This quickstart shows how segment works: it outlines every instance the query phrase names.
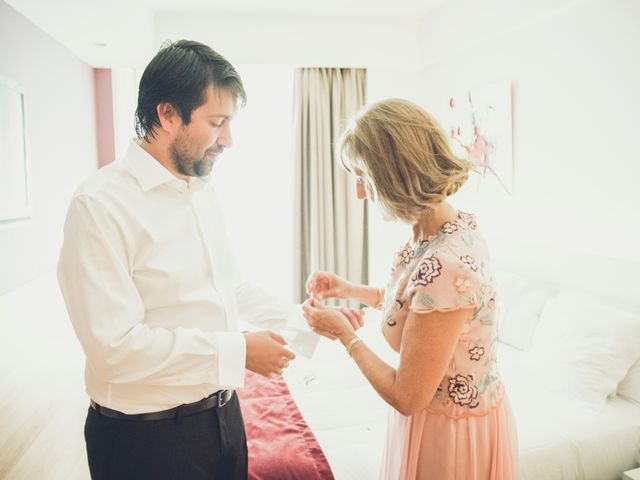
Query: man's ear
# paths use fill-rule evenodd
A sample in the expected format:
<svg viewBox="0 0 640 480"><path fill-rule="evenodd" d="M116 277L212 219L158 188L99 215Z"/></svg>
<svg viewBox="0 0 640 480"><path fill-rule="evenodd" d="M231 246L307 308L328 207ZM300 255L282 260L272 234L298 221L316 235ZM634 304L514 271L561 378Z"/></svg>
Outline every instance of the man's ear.
<svg viewBox="0 0 640 480"><path fill-rule="evenodd" d="M163 129L169 132L174 132L181 123L181 117L177 110L171 103L167 102L163 102L158 104L156 108L157 113L162 129Z"/></svg>

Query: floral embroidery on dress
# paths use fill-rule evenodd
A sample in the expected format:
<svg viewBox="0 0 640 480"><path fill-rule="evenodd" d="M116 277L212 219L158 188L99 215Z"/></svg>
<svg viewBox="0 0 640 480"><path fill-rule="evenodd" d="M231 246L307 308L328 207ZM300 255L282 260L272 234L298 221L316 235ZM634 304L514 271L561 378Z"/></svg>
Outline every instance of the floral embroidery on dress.
<svg viewBox="0 0 640 480"><path fill-rule="evenodd" d="M475 273L478 269L478 267L475 263L475 258L469 255L464 255L466 256L461 256L459 257L463 264L470 268Z"/></svg>
<svg viewBox="0 0 640 480"><path fill-rule="evenodd" d="M420 240L420 241L416 249L413 253L414 253L413 258L419 257L418 258L422 256L427 250L430 246L430 242L435 238L434 236L430 236L425 239Z"/></svg>
<svg viewBox="0 0 640 480"><path fill-rule="evenodd" d="M464 342L468 341L472 331L472 327L468 321L464 326L460 334L459 339L460 341Z"/></svg>
<svg viewBox="0 0 640 480"><path fill-rule="evenodd" d="M442 266L439 260L433 254L424 258L420 263L412 275L411 282L416 286L425 286L433 282L433 279L439 276Z"/></svg>
<svg viewBox="0 0 640 480"><path fill-rule="evenodd" d="M405 245L394 254L394 258L391 269L391 276L396 272L397 268L401 265L410 263L411 258L407 259L406 257L411 255L411 249L408 241Z"/></svg>
<svg viewBox="0 0 640 480"><path fill-rule="evenodd" d="M463 293L467 291L470 286L470 282L469 280L464 278L458 277L455 282L455 286L458 292Z"/></svg>
<svg viewBox="0 0 640 480"><path fill-rule="evenodd" d="M414 253L409 244L408 242L404 247L399 254L401 261L405 264L409 264L413 258L414 257Z"/></svg>
<svg viewBox="0 0 640 480"><path fill-rule="evenodd" d="M455 409L463 409L477 413L494 405L501 387L500 378L496 370L495 348L496 336L495 322L497 301L491 265L486 255L486 249L473 215L461 211L456 220L444 223L436 235L416 238L416 231L394 252L394 270L385 304L382 326L385 337L394 350L400 352L402 344L402 336L407 316L411 311L421 313L473 308L473 315L465 324L460 333L455 351L429 406L435 412L462 414Z"/></svg>
<svg viewBox="0 0 640 480"><path fill-rule="evenodd" d="M479 361L483 355L484 355L485 351L484 347L476 345L472 348L468 350L468 351L470 355L470 359L475 361Z"/></svg>
<svg viewBox="0 0 640 480"><path fill-rule="evenodd" d="M386 323L390 326L394 326L398 323L396 322L398 321L394 320L394 316L396 316L399 311L403 309L405 302L402 300L398 298L397 297L394 301L394 308L390 310L386 318L385 319Z"/></svg>
<svg viewBox="0 0 640 480"><path fill-rule="evenodd" d="M478 392L478 388L473 383L473 375L469 375L467 376L458 374L453 378L449 379L448 393L453 402L461 406L467 406L470 408L475 408L479 405L479 401L477 400Z"/></svg>
<svg viewBox="0 0 640 480"><path fill-rule="evenodd" d="M442 385L439 385L437 388L435 395L434 393L434 398L439 399L437 400L442 400L442 394L443 390Z"/></svg>
<svg viewBox="0 0 640 480"><path fill-rule="evenodd" d="M464 212L460 211L459 213L459 217L468 225L470 229L474 230L478 227L475 221L475 217L471 214Z"/></svg>
<svg viewBox="0 0 640 480"><path fill-rule="evenodd" d="M451 234L458 230L458 225L454 223L448 222L447 222L442 226L442 230L444 233Z"/></svg>

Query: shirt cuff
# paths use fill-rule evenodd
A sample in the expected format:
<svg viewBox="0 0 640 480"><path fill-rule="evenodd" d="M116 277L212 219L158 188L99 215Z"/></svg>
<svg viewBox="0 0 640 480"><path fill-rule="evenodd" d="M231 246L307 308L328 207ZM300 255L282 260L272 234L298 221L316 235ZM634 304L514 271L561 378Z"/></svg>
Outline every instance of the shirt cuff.
<svg viewBox="0 0 640 480"><path fill-rule="evenodd" d="M289 345L290 349L308 358L312 358L313 355L320 339L320 336L311 330L305 318L304 318L301 304L294 304L290 306L287 318L287 323L285 328L294 332L294 336Z"/></svg>
<svg viewBox="0 0 640 480"><path fill-rule="evenodd" d="M314 332L309 330L310 331L301 331L296 333L289 345L290 349L308 358L312 358L313 355L320 339L320 336Z"/></svg>
<svg viewBox="0 0 640 480"><path fill-rule="evenodd" d="M311 331L309 326L304 317L301 304L293 304L288 309L285 328L298 331L307 332Z"/></svg>
<svg viewBox="0 0 640 480"><path fill-rule="evenodd" d="M221 388L236 389L244 386L246 359L246 343L244 335L238 332L217 332L218 342L218 382Z"/></svg>

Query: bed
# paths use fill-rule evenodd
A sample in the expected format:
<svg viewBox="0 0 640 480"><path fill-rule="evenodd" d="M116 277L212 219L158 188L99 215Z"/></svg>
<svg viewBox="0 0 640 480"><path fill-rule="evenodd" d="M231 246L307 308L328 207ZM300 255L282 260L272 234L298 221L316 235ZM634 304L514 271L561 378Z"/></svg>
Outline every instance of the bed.
<svg viewBox="0 0 640 480"><path fill-rule="evenodd" d="M529 386L520 374L519 359L520 353L515 348L502 344L499 351L501 367L518 426L520 451L519 480L581 479L606 480L619 480L622 472L638 465L640 446L640 406L617 396L610 398L601 413L576 407L572 399ZM341 346L322 340L312 361L299 358L285 374L292 396L318 441L330 465L336 480L376 479L385 431L387 407L363 379L346 356ZM378 351L391 358L395 355L379 342L375 326L371 323L361 331L361 336Z"/></svg>
<svg viewBox="0 0 640 480"><path fill-rule="evenodd" d="M623 472L637 466L640 447L640 406L618 396L610 397L602 410L597 412L577 406L573 399L528 384L520 374L527 367L521 366L521 353L515 349L503 344L499 351L502 374L508 389L518 427L520 454L519 480L562 479L619 480Z"/></svg>
<svg viewBox="0 0 640 480"><path fill-rule="evenodd" d="M526 351L501 342L499 348L500 367L518 425L520 453L519 480L619 480L624 472L640 465L640 402L612 394L600 409L576 401L576 396L546 388L531 369ZM358 480L377 479L379 463L385 432L387 407L364 379L339 344L322 339L312 359L298 358L284 374L291 395L322 449L336 480ZM367 324L360 332L360 336L387 361L394 364L398 356L386 345L378 331L379 317L377 311L367 311ZM635 364L636 374L640 371L640 359ZM635 355L640 356L640 346Z"/></svg>
<svg viewBox="0 0 640 480"><path fill-rule="evenodd" d="M312 359L299 356L282 377L273 382L249 375L246 390L240 392L246 417L255 480L316 480L376 480L386 427L387 406L374 392L345 353L341 345L322 339ZM87 398L83 391L83 355L68 321L53 275L46 275L0 298L0 318L7 319L9 330L0 340L3 360L0 364L4 395L0 412L4 430L0 438L0 477L8 479L39 478L43 479L86 480L88 475L82 430L87 407ZM618 387L618 395L612 395L600 411L577 407L575 398L566 393L546 391L539 383L527 381L525 360L531 338L536 327L522 320L537 317L526 312L540 313L534 303L541 301L541 295L520 295L529 302L522 308L510 307L513 318L519 318L517 333L508 329L509 321L503 323L499 360L519 428L520 452L520 480L620 480L622 472L640 465L640 359L636 360ZM367 343L392 364L398 360L396 354L387 347L378 331L380 320L376 311L367 311L367 324L359 333ZM632 354L640 357L639 336L626 335L620 329L618 337L628 336ZM283 476L278 469L285 462L293 463L294 476ZM293 427L294 440L282 434ZM608 327L613 323L609 317L602 323ZM247 392L254 401L251 406L246 399ZM56 359L43 365L41 358ZM601 333L596 339L602 344L604 337ZM15 369L16 359L20 359L20 369ZM15 342L28 337L30 342Z"/></svg>

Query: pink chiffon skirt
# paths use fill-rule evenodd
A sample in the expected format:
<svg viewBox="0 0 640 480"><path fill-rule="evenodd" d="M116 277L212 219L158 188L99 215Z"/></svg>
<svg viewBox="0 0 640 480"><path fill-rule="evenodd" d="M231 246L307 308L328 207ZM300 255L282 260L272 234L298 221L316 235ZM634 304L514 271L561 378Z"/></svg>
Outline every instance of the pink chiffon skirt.
<svg viewBox="0 0 640 480"><path fill-rule="evenodd" d="M516 480L518 447L516 427L506 394L498 404L482 415L467 415L456 419L441 413L434 413L424 410L410 417L403 416L394 409L390 408L386 438L380 474L380 480Z"/></svg>

